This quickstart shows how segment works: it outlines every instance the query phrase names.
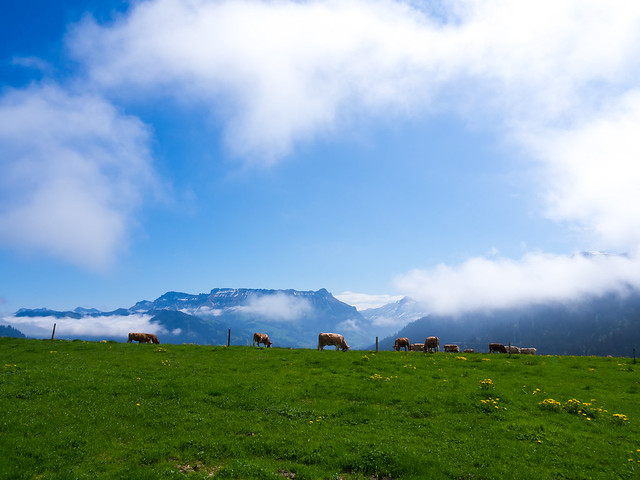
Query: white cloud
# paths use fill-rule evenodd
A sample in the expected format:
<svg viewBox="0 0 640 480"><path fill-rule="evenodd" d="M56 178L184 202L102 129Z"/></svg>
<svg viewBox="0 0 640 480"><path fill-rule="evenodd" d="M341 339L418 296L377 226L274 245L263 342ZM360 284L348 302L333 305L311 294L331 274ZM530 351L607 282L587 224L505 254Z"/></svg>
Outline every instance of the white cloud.
<svg viewBox="0 0 640 480"><path fill-rule="evenodd" d="M306 315L312 312L313 308L309 301L306 299L286 294L278 291L277 293L268 295L252 295L248 300L246 305L237 307L238 310L249 314L263 317L270 321L283 322L294 322Z"/></svg>
<svg viewBox="0 0 640 480"><path fill-rule="evenodd" d="M52 85L34 85L22 90L7 90L0 98L0 165L2 169L0 180L0 243L20 250L41 252L81 266L97 269L107 268L116 254L124 248L129 231L133 225L132 214L142 201L142 195L155 182L148 150L149 134L146 127L137 119L119 114L111 104L96 96L85 94L74 94Z"/></svg>
<svg viewBox="0 0 640 480"><path fill-rule="evenodd" d="M434 314L457 314L480 309L490 310L530 304L579 300L587 296L597 296L612 292L624 295L631 289L640 289L640 258L601 254L564 256L538 253L526 255L518 261L505 258L490 260L480 257L470 259L455 267L440 265L430 270L415 270L399 276L395 282L397 289L426 304Z"/></svg>
<svg viewBox="0 0 640 480"><path fill-rule="evenodd" d="M99 25L89 18L75 27L67 38L68 49L83 63L90 81L115 95L167 95L205 104L223 123L232 149L253 159L271 162L290 151L296 143L336 131L362 116L388 119L451 110L513 141L515 149L549 165L541 190L552 198L549 213L554 219L576 221L615 243L638 230L631 221L628 232L607 232L638 216L623 206L640 205L640 194L628 188L613 193L627 204L611 200L610 190L589 188L590 175L601 173L614 155L617 177L607 171L606 179L635 181L635 142L627 141L637 116L635 94L628 93L639 87L640 69L634 59L640 56L640 2L590 0L518 2L506 0L487 2L452 0L429 9L419 3L387 0L234 1L158 0L136 4L129 13L110 25ZM616 108L629 114L627 120L615 118ZM593 151L579 145L588 135ZM579 160L588 152L588 170ZM612 248L611 242L597 248Z"/></svg>
<svg viewBox="0 0 640 480"><path fill-rule="evenodd" d="M419 12L401 3L386 1L354 1L266 2L253 0L212 2L202 1L159 0L141 3L124 19L112 25L99 26L90 19L79 25L68 38L68 44L74 55L85 63L91 81L115 91L123 85L147 90L155 88L177 94L180 99L208 100L211 109L226 125L227 138L234 151L270 161L289 152L295 142L329 132L336 126L338 116L343 117L355 109L388 113L388 108L404 111L421 98L429 98L432 92L424 78L437 78L432 50L441 61L445 52L439 51L435 29L420 27L433 22Z"/></svg>
<svg viewBox="0 0 640 480"><path fill-rule="evenodd" d="M606 87L620 88L637 77L636 58L640 50L640 4L622 1L609 2L576 0L564 2L460 1L444 2L438 17L418 3L387 0L236 1L160 0L137 3L128 15L109 25L101 26L89 18L77 26L66 40L74 56L82 61L92 82L117 92L123 87L171 92L180 99L205 100L225 124L231 148L242 154L261 155L266 162L288 152L296 142L330 132L350 117L371 113L386 117L442 108L471 114L474 110L497 113L498 123L518 124L572 118L590 102L599 102Z"/></svg>
<svg viewBox="0 0 640 480"><path fill-rule="evenodd" d="M359 326L357 321L353 319L348 319L343 321L336 325L336 330L349 332L360 333L362 332L362 328Z"/></svg>
<svg viewBox="0 0 640 480"><path fill-rule="evenodd" d="M395 296L384 294L375 295L346 291L342 293L334 296L339 300L353 306L358 310L363 310L373 308L377 308L387 304L395 302L403 298L402 296Z"/></svg>
<svg viewBox="0 0 640 480"><path fill-rule="evenodd" d="M206 305L204 306L200 306L196 308L184 308L179 310L182 312L190 315L201 316L212 316L216 317L221 315L224 313L224 309L220 309L211 307Z"/></svg>
<svg viewBox="0 0 640 480"><path fill-rule="evenodd" d="M65 317L60 318L54 317L28 317L4 316L2 320L30 337L41 338L51 338L53 326L56 323L55 338L76 338L86 336L97 337L121 337L125 342L129 332L140 332L153 333L160 335L167 332L161 325L150 322L152 315L130 315L128 316L110 316L84 317L80 319Z"/></svg>
<svg viewBox="0 0 640 480"><path fill-rule="evenodd" d="M564 130L552 129L527 137L536 156L542 161L547 189L548 214L554 220L567 222L584 230L585 238L597 245L625 250L633 248L640 244L640 138L637 134L640 128L640 84L637 90L630 91L572 127Z"/></svg>

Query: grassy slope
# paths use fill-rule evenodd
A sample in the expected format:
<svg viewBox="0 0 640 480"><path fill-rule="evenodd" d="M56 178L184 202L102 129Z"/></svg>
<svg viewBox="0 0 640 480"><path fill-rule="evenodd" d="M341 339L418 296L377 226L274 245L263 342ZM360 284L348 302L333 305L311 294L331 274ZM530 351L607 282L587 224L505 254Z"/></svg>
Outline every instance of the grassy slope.
<svg viewBox="0 0 640 480"><path fill-rule="evenodd" d="M467 478L596 479L635 478L640 469L640 389L638 371L629 359L582 357L537 357L476 354L371 353L180 345L148 345L30 340L0 338L0 473L0 478L121 478L293 478L382 478ZM572 398L593 403L589 409L605 408L607 413L581 415L545 410L538 405L546 397L563 403ZM628 421L615 422L613 413L626 414ZM494 387L482 388L484 379L491 379Z"/></svg>

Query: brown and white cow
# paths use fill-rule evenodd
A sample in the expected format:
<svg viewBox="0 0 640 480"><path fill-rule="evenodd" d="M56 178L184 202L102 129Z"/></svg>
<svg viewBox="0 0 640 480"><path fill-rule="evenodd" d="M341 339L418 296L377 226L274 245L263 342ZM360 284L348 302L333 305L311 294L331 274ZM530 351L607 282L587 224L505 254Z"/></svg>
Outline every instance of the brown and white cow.
<svg viewBox="0 0 640 480"><path fill-rule="evenodd" d="M520 352L520 348L516 346L507 346L506 349L506 353L517 354L521 353Z"/></svg>
<svg viewBox="0 0 640 480"><path fill-rule="evenodd" d="M416 343L410 345L410 350L413 351L423 351L424 349L424 343Z"/></svg>
<svg viewBox="0 0 640 480"><path fill-rule="evenodd" d="M320 333L318 339L318 345L317 349L321 351L325 346L329 345L333 345L336 347L336 351L339 349L346 351L350 349L342 335L334 333Z"/></svg>
<svg viewBox="0 0 640 480"><path fill-rule="evenodd" d="M439 350L439 338L435 336L430 336L425 339L424 350L424 351L429 352L438 352Z"/></svg>
<svg viewBox="0 0 640 480"><path fill-rule="evenodd" d="M395 351L399 351L403 347L407 352L410 347L409 339L405 337L400 337L395 340L394 349Z"/></svg>
<svg viewBox="0 0 640 480"><path fill-rule="evenodd" d="M457 353L461 352L460 351L459 346L455 344L445 344L444 347L444 352Z"/></svg>
<svg viewBox="0 0 640 480"><path fill-rule="evenodd" d="M498 343L490 343L489 346L489 353L495 353L493 352L502 353L507 353L507 350L504 344Z"/></svg>
<svg viewBox="0 0 640 480"><path fill-rule="evenodd" d="M145 333L129 333L127 343L131 343L132 341L136 341L139 343L149 343L160 344L159 340L155 334Z"/></svg>
<svg viewBox="0 0 640 480"><path fill-rule="evenodd" d="M474 349L465 349L464 348L463 353L474 353Z"/></svg>
<svg viewBox="0 0 640 480"><path fill-rule="evenodd" d="M270 347L272 344L267 334L259 333L254 333L253 338L253 347L254 345L255 347L256 341L259 348L261 342L263 344L267 347Z"/></svg>
<svg viewBox="0 0 640 480"><path fill-rule="evenodd" d="M520 353L523 354L532 355L536 355L536 348L530 347L526 348L520 348Z"/></svg>

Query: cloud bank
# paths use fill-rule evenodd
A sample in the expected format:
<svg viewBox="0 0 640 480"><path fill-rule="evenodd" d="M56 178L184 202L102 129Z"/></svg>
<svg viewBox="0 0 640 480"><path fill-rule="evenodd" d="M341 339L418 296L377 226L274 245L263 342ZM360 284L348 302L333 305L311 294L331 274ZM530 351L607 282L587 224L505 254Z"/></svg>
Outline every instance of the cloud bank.
<svg viewBox="0 0 640 480"><path fill-rule="evenodd" d="M311 313L313 308L310 302L306 299L279 292L271 295L254 295L249 298L246 305L236 308L239 310L248 314L258 316L274 322L294 322L300 319L307 314Z"/></svg>
<svg viewBox="0 0 640 480"><path fill-rule="evenodd" d="M141 332L154 333L158 335L168 332L160 325L150 322L152 315L129 315L127 316L102 316L78 319L67 317L60 318L54 317L26 317L4 316L1 322L9 324L29 337L42 338L50 338L52 333L53 325L56 324L56 338L76 338L89 336L97 338L114 338L121 337L125 342L129 332Z"/></svg>
<svg viewBox="0 0 640 480"><path fill-rule="evenodd" d="M425 304L432 313L457 315L476 310L491 310L538 303L577 301L587 296L600 296L610 293L615 293L623 296L631 291L640 289L640 258L602 254L580 254L569 256L537 253L525 255L520 261L504 258L492 260L480 257L470 259L460 265L454 267L442 264L431 270L415 270L397 277L395 283L397 288L413 298Z"/></svg>

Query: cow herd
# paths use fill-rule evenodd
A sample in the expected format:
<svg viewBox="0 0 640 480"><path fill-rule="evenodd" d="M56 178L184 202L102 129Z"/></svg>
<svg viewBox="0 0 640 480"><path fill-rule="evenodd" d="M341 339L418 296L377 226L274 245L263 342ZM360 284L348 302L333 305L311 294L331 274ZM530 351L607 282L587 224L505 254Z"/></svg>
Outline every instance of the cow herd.
<svg viewBox="0 0 640 480"><path fill-rule="evenodd" d="M403 349L406 351L420 351L436 353L440 351L440 339L436 336L430 336L426 338L424 343L417 343L411 344L407 337L402 337L396 338L393 349L396 351ZM343 335L335 333L320 333L318 337L318 343L317 350L322 351L325 346L335 346L336 350L346 351L350 349L345 340ZM536 348L531 347L524 348L498 343L489 343L489 353L503 353L536 355ZM134 341L141 343L150 343L159 344L158 338L155 334L145 333L129 333L127 343ZM266 347L271 347L272 343L267 334L259 333L254 333L252 346L259 346L262 344ZM443 347L444 352L455 353L460 353L460 349L458 345L454 344L445 344ZM474 349L465 349L463 353L473 353Z"/></svg>
<svg viewBox="0 0 640 480"><path fill-rule="evenodd" d="M424 343L417 343L411 344L408 338L404 337L400 337L395 340L394 350L398 351L404 348L405 352L409 350L413 351L436 352L440 352L440 342L438 337L431 336L426 338ZM489 343L489 353L512 353L536 355L536 348L530 347L526 348L522 348L514 346L497 343ZM443 347L444 352L453 353L460 353L460 347L455 344L445 344ZM463 353L474 353L474 349L465 349Z"/></svg>

